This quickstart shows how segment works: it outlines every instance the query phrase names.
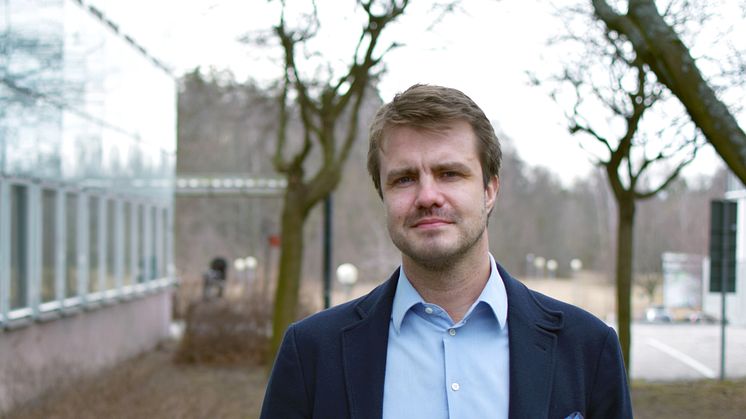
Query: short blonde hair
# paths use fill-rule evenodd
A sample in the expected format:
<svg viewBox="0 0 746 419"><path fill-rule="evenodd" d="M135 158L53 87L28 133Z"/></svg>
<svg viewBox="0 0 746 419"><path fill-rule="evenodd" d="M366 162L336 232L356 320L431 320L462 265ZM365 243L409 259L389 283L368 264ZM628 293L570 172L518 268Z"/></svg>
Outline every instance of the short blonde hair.
<svg viewBox="0 0 746 419"><path fill-rule="evenodd" d="M398 126L408 126L420 129L439 130L445 129L452 122L462 120L469 123L477 138L477 146L485 188L493 176L499 176L502 156L499 141L491 124L484 113L475 102L459 90L440 86L417 84L397 94L391 102L384 105L377 112L369 131L368 170L378 194L382 197L380 173L380 154L384 137L390 128Z"/></svg>

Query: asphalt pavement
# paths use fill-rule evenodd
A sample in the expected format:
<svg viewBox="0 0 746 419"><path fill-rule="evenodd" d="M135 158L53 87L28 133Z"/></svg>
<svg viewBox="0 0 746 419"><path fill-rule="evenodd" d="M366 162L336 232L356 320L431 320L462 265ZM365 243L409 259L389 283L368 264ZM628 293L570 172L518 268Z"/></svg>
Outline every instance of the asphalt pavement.
<svg viewBox="0 0 746 419"><path fill-rule="evenodd" d="M631 378L652 381L666 381L716 379L720 377L721 354L721 329L719 324L657 323L633 323L632 329ZM746 327L729 325L726 329L726 342L725 365L726 379L746 378Z"/></svg>

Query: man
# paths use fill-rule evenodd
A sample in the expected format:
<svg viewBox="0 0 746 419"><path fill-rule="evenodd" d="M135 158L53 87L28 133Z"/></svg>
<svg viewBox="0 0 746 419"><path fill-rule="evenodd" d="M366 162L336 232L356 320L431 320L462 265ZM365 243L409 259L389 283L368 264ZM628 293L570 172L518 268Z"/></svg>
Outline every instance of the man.
<svg viewBox="0 0 746 419"><path fill-rule="evenodd" d="M384 203L388 232L402 255L401 267L387 281L364 297L317 314L288 327L268 384L261 417L265 419L317 418L439 419L444 418L632 418L627 379L615 331L587 312L527 289L499 266L489 252L487 224L499 190L500 147L492 127L481 109L462 92L445 87L414 85L380 109L371 127L368 167L375 186Z"/></svg>

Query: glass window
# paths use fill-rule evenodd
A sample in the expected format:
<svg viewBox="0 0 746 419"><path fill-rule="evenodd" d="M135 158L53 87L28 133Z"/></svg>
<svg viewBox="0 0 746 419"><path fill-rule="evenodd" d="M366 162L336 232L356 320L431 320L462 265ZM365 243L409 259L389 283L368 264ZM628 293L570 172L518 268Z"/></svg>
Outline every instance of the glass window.
<svg viewBox="0 0 746 419"><path fill-rule="evenodd" d="M140 216L139 225L139 248L138 277L138 282L143 282L147 279L149 279L149 274L147 270L148 265L147 262L149 258L149 232L147 220L147 205L141 205L138 212Z"/></svg>
<svg viewBox="0 0 746 419"><path fill-rule="evenodd" d="M56 233L57 229L56 216L56 210L57 196L56 191L49 189L44 189L42 193L42 261L41 284L41 302L47 302L55 300L55 286L56 258L57 240Z"/></svg>
<svg viewBox="0 0 746 419"><path fill-rule="evenodd" d="M73 193L67 193L65 201L65 218L66 222L65 235L66 239L65 264L66 268L65 279L65 296L68 298L78 296L78 275L77 252L77 230L78 202L77 195Z"/></svg>
<svg viewBox="0 0 746 419"><path fill-rule="evenodd" d="M151 279L155 279L159 277L160 272L159 265L159 255L158 255L160 247L159 241L161 237L158 231L159 222L158 221L158 208L154 206L151 208L150 225L151 234L150 238L151 242L150 261L150 265L149 270Z"/></svg>
<svg viewBox="0 0 746 419"><path fill-rule="evenodd" d="M20 185L11 185L10 213L10 228L11 232L10 253L10 310L27 307L28 285L29 276L27 268L28 250L27 246L28 238L28 190L26 186Z"/></svg>
<svg viewBox="0 0 746 419"><path fill-rule="evenodd" d="M99 283L100 264L99 257L99 198L95 196L90 196L88 201L89 205L88 215L89 237L88 245L89 249L89 258L88 287L88 291L92 293L100 290Z"/></svg>
<svg viewBox="0 0 746 419"><path fill-rule="evenodd" d="M168 208L161 209L162 217L162 222L161 226L162 234L162 239L160 244L162 251L162 259L160 264L161 270L161 277L166 277L168 274L167 270L168 268L169 255L168 248L169 227Z"/></svg>
<svg viewBox="0 0 746 419"><path fill-rule="evenodd" d="M107 271L106 280L105 289L114 289L116 286L117 265L116 267L117 253L117 228L118 224L117 209L117 201L113 200L108 200L106 203L107 215L107 224L106 222L107 234L106 247L107 251L106 263Z"/></svg>
<svg viewBox="0 0 746 419"><path fill-rule="evenodd" d="M133 243L132 241L133 211L133 205L126 201L123 206L123 271L124 277L123 281L124 285L130 285L134 283L133 273L132 269L133 263L132 247Z"/></svg>

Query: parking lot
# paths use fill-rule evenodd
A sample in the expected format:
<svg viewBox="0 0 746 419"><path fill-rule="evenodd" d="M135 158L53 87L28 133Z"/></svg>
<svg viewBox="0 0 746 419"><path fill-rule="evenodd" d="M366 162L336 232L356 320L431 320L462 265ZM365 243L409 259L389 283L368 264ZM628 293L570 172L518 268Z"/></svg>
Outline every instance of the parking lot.
<svg viewBox="0 0 746 419"><path fill-rule="evenodd" d="M716 324L639 323L633 323L632 330L631 378L654 381L690 380L718 378L720 374L720 326ZM746 327L733 326L726 328L726 378L746 378Z"/></svg>

